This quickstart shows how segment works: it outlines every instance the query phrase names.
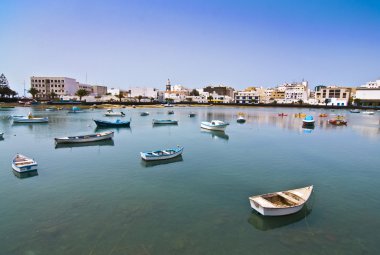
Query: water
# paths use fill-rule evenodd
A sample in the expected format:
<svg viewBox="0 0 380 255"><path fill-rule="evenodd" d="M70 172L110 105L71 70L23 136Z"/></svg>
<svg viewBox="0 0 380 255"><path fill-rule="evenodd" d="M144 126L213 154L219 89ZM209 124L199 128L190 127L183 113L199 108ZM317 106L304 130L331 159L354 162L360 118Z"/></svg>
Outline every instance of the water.
<svg viewBox="0 0 380 255"><path fill-rule="evenodd" d="M175 115L167 115L168 109L123 109L132 120L131 128L115 129L114 142L89 146L55 148L53 137L91 133L95 130L94 118L102 118L105 109L70 115L63 111L56 112L34 111L34 115L49 116L49 124L12 124L8 118L9 114L26 114L31 109L23 108L0 112L0 128L5 134L0 144L0 254L52 254L293 254L376 254L380 237L380 221L378 214L380 207L380 177L378 149L380 144L379 112L370 117L345 111L302 110L316 117L316 126L314 130L301 129L302 121L292 116L301 109L261 108L232 108L214 107L173 108ZM314 184L315 190L307 206L299 214L277 218L264 218L251 211L248 196L306 186ZM140 151L168 148L177 145L185 146L183 157L164 164L144 164L139 155ZM11 170L11 158L18 152L35 157L39 164L38 176L19 179ZM200 121L218 119L230 122L225 134L201 131ZM320 112L346 115L348 126L338 127L327 125L327 118L317 118ZM161 119L179 119L179 126L152 127L152 118ZM245 124L236 124L237 112L243 112L248 116ZM141 111L149 111L151 115L144 117L138 116ZM277 116L277 112L285 112L290 115L282 118ZM194 119L187 116L190 112L198 113Z"/></svg>

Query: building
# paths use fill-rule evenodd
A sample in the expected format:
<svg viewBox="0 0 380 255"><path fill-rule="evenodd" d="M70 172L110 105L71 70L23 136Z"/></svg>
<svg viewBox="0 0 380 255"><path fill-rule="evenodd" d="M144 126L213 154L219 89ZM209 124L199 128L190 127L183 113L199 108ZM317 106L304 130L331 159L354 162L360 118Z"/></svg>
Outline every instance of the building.
<svg viewBox="0 0 380 255"><path fill-rule="evenodd" d="M219 85L221 86L208 86L204 88L203 89L204 92L208 92L210 94L216 94L222 96L230 96L228 97L233 98L234 96L234 89L230 87Z"/></svg>
<svg viewBox="0 0 380 255"><path fill-rule="evenodd" d="M129 89L129 93L130 97L136 98L140 96L141 96L144 98L151 100L152 98L155 100L157 100L159 96L159 92L158 89L153 88L139 87L133 87Z"/></svg>
<svg viewBox="0 0 380 255"><path fill-rule="evenodd" d="M79 88L79 83L75 79L66 77L39 77L31 76L31 88L35 88L38 92L36 95L36 99L51 99L53 91L57 96L57 97L61 97L65 95L74 95Z"/></svg>
<svg viewBox="0 0 380 255"><path fill-rule="evenodd" d="M377 81L372 81L368 82L364 85L360 86L362 88L372 88L379 89L380 87L380 80L375 80Z"/></svg>
<svg viewBox="0 0 380 255"><path fill-rule="evenodd" d="M103 96L107 94L107 86L98 85L94 85L93 87L92 85L92 92L95 96L99 97Z"/></svg>
<svg viewBox="0 0 380 255"><path fill-rule="evenodd" d="M322 87L318 88L318 91L315 91L315 99L317 100L318 104L325 104L335 106L347 106L349 102L351 96L351 92L352 88L348 87L329 86L327 87Z"/></svg>
<svg viewBox="0 0 380 255"><path fill-rule="evenodd" d="M86 90L89 94L89 95L93 93L92 85L80 83L78 81L78 91L79 89L84 90Z"/></svg>
<svg viewBox="0 0 380 255"><path fill-rule="evenodd" d="M250 87L242 91L235 91L234 94L234 102L240 104L252 104L265 103L267 100L267 91L262 88Z"/></svg>
<svg viewBox="0 0 380 255"><path fill-rule="evenodd" d="M356 98L354 102L356 102L356 104L363 106L368 106L379 107L380 105L380 87L378 88L374 88L358 87L360 88L356 88Z"/></svg>
<svg viewBox="0 0 380 255"><path fill-rule="evenodd" d="M285 94L285 103L297 103L301 101L306 102L308 101L309 96L310 92L308 87L308 83L307 81L303 81L299 83L295 82L296 83L286 83L280 87L284 88ZM283 89L279 90L283 92Z"/></svg>

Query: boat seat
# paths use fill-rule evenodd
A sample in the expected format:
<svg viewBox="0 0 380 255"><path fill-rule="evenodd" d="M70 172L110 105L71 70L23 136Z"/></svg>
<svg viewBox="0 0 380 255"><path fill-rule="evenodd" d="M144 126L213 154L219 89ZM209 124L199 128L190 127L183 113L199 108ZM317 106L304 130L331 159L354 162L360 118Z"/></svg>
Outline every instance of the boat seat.
<svg viewBox="0 0 380 255"><path fill-rule="evenodd" d="M304 200L303 198L298 195L296 195L300 197L300 200L297 200L290 196L289 196L282 192L277 192L277 194L292 202L292 203L299 204L305 201Z"/></svg>
<svg viewBox="0 0 380 255"><path fill-rule="evenodd" d="M257 203L262 207L269 208L274 208L278 207L274 204L263 198L259 196L258 197L250 198L252 200Z"/></svg>
<svg viewBox="0 0 380 255"><path fill-rule="evenodd" d="M160 155L154 152L152 152L152 155L157 156L158 156Z"/></svg>
<svg viewBox="0 0 380 255"><path fill-rule="evenodd" d="M171 153L165 150L161 152L165 153L163 154L170 155Z"/></svg>

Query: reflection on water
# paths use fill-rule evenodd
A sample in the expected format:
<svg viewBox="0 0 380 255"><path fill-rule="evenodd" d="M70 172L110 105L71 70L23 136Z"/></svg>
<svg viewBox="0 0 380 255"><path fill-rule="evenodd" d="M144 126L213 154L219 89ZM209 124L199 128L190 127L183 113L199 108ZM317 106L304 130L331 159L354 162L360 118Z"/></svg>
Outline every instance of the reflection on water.
<svg viewBox="0 0 380 255"><path fill-rule="evenodd" d="M34 176L38 176L38 172L37 170L33 171L25 172L21 173L14 170L12 171L15 176L21 179L26 178L32 177Z"/></svg>
<svg viewBox="0 0 380 255"><path fill-rule="evenodd" d="M205 129L201 129L201 133L212 135L210 136L214 139L219 139L228 140L229 138L229 136L223 131L214 131Z"/></svg>
<svg viewBox="0 0 380 255"><path fill-rule="evenodd" d="M183 160L183 159L182 155L181 155L174 158L165 160L149 161L141 160L141 165L145 167L153 167L155 166L169 164L178 162L182 162Z"/></svg>
<svg viewBox="0 0 380 255"><path fill-rule="evenodd" d="M126 129L130 131L131 134L132 132L132 128L130 127L99 127L97 126L94 131L97 132L104 132L108 130L110 131L114 131L115 133L119 133L121 129Z"/></svg>
<svg viewBox="0 0 380 255"><path fill-rule="evenodd" d="M285 216L263 216L254 211L248 220L248 222L252 225L257 229L263 231L265 231L278 228L289 225L307 218L306 217L311 213L312 209L307 206L309 205L305 205L300 211L294 214L289 215Z"/></svg>
<svg viewBox="0 0 380 255"><path fill-rule="evenodd" d="M57 144L55 145L55 149L68 148L81 147L98 146L114 146L114 141L111 139L107 139L109 140L99 141L90 142L80 143L71 143Z"/></svg>

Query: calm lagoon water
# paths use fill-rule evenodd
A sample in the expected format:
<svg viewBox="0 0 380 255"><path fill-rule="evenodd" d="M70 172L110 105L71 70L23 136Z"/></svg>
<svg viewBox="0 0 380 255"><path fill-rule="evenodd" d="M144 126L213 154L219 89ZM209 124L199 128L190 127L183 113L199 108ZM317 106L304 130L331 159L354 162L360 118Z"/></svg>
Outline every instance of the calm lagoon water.
<svg viewBox="0 0 380 255"><path fill-rule="evenodd" d="M0 146L0 254L50 255L61 254L291 254L378 254L380 238L380 159L379 155L380 141L379 111L372 117L345 111L303 110L303 112L314 115L317 120L315 130L302 130L302 120L292 116L301 109L262 108L192 107L174 107L175 115L167 115L168 109L123 109L132 120L131 128L115 129L114 141L88 146L55 148L53 137L91 133L96 130L92 118L103 118L104 109L69 115L66 111L50 112L33 110L35 115L49 116L49 124L24 124L12 125L9 114L27 114L30 108L21 108L0 112L0 128L5 134ZM250 195L301 187L314 184L315 190L307 206L299 214L277 218L264 218L251 211L248 199ZM166 164L144 164L139 155L140 151L172 147L177 145L185 146L183 157ZM18 152L35 157L39 164L38 176L20 179L11 171L11 158ZM218 119L230 122L225 134L201 131L200 121ZM327 118L316 117L322 112L346 115L348 127L335 127L327 124ZM179 120L179 126L152 127L152 118L170 118ZM237 112L244 112L248 118L245 124L236 124ZM142 117L138 114L143 111L150 111L150 116ZM289 113L288 117L277 117L278 112ZM190 112L198 113L194 119L187 116Z"/></svg>

